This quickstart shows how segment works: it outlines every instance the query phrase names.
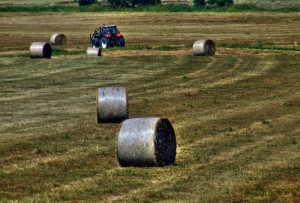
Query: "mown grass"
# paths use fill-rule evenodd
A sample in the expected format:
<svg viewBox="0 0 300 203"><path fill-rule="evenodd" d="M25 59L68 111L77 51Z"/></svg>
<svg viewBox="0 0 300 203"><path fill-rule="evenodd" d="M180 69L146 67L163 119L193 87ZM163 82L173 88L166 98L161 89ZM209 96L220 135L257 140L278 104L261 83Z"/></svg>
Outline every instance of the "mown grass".
<svg viewBox="0 0 300 203"><path fill-rule="evenodd" d="M74 55L81 54L85 53L86 50L68 50L61 47L62 48L58 48L54 47L53 49L52 47L52 54L57 55Z"/></svg>
<svg viewBox="0 0 300 203"><path fill-rule="evenodd" d="M259 42L255 44L220 44L220 47L233 48L249 49L266 50L274 50L291 51L300 51L300 47L299 49L295 44L292 43L288 46L280 47L280 45L264 44L261 42Z"/></svg>
<svg viewBox="0 0 300 203"><path fill-rule="evenodd" d="M264 44L289 47L291 40L298 41L296 35L300 30L292 26L299 21L296 14L256 13L243 16L236 14L199 14L195 16L187 13L178 15L163 13L164 19L157 18L159 14L123 13L104 14L40 14L15 16L13 12L2 16L0 65L0 201L43 202L77 201L130 202L177 201L208 202L297 202L300 197L299 155L300 147L300 94L299 52L292 50L266 50L259 47L254 50L242 46L249 44L256 45L260 38ZM175 129L178 147L176 165L160 168L120 168L116 156L116 135L120 128L119 124L96 124L96 89L101 86L125 86L129 91L129 117L158 116L169 118ZM101 58L87 58L85 54L89 32L99 23L99 19L105 19L110 22L118 22L127 41L127 47L104 50ZM49 40L49 34L58 29L68 36L67 46L55 47L52 59L29 59L28 46L37 35L38 40ZM212 57L194 57L191 50L192 42L206 32L213 36L217 43L217 55ZM23 30L22 39L12 44L19 32L19 28ZM224 47L231 44L239 44L240 47ZM135 35L138 27L143 33ZM201 21L205 17L209 23ZM34 26L31 19L36 19ZM267 25L269 30L263 29Z"/></svg>
<svg viewBox="0 0 300 203"><path fill-rule="evenodd" d="M204 58L198 58L190 55L168 56L148 56L106 57L99 60L82 57L68 58L63 57L50 60L32 60L24 57L0 60L8 64L1 72L1 84L2 88L1 93L1 196L6 199L26 201L101 200L153 201L169 200L218 201L252 201L256 200L269 201L290 201L299 198L299 139L297 135L299 131L299 73L296 59L299 55L280 54L272 55L235 56L226 55ZM149 116L162 116L170 118L176 130L179 150L175 166L163 168L120 168L117 163L115 152L115 139L120 125L97 125L96 120L95 95L97 86L122 85L129 89L130 117ZM20 63L25 63L23 71L16 75Z"/></svg>

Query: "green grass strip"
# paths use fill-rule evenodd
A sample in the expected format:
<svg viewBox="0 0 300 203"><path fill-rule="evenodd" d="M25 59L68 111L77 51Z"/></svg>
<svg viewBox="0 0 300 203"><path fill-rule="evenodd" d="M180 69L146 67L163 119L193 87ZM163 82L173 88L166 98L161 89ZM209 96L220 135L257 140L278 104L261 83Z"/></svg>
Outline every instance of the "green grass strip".
<svg viewBox="0 0 300 203"><path fill-rule="evenodd" d="M264 45L260 43L256 44L225 44L221 44L218 46L225 48L233 48L248 49L265 50L271 50L288 51L300 51L300 48L296 47L292 48L286 47L280 47L276 46Z"/></svg>

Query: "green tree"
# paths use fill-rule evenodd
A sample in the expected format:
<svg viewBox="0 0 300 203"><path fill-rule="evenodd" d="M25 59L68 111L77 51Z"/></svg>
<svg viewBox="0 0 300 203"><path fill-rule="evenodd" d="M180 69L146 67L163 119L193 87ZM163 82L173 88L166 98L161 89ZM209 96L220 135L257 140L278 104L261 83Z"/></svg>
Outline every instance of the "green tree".
<svg viewBox="0 0 300 203"><path fill-rule="evenodd" d="M194 6L200 7L204 7L206 5L206 1L204 0L194 0Z"/></svg>
<svg viewBox="0 0 300 203"><path fill-rule="evenodd" d="M108 4L112 7L114 8L119 7L130 7L129 1L127 0L108 0Z"/></svg>
<svg viewBox="0 0 300 203"><path fill-rule="evenodd" d="M210 5L215 5L221 7L231 5L235 4L234 3L234 1L232 0L209 0L206 2Z"/></svg>
<svg viewBox="0 0 300 203"><path fill-rule="evenodd" d="M96 2L96 0L78 0L78 2L79 6L83 6L90 5Z"/></svg>
<svg viewBox="0 0 300 203"><path fill-rule="evenodd" d="M116 7L132 7L139 6L150 5L159 4L160 2L160 0L108 0L108 2L110 6L115 8Z"/></svg>
<svg viewBox="0 0 300 203"><path fill-rule="evenodd" d="M151 5L160 4L160 0L132 0L132 2L136 5L142 6L147 5Z"/></svg>

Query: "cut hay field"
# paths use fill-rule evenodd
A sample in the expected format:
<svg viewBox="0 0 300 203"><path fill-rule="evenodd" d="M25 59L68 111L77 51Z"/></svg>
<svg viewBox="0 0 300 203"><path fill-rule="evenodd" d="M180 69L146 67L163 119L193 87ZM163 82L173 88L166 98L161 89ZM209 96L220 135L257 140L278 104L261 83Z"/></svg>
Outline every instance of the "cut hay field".
<svg viewBox="0 0 300 203"><path fill-rule="evenodd" d="M0 198L1 202L57 202L61 201L114 202L126 201L131 202L177 201L188 202L300 202L300 57L299 47L300 38L300 13L98 13L7 13L0 13ZM125 86L129 94L129 117L159 116L168 118L173 124L177 140L177 155L176 164L168 167L150 168L121 168L118 164L116 154L116 135L120 128L119 124L97 124L96 111L96 98L97 88L103 86ZM117 24L125 36L127 45L124 49L116 48L104 51L101 58L87 58L85 53L89 40L89 34L98 26L104 24ZM35 41L48 41L54 32L63 32L69 40L64 47L56 47L51 59L30 59L28 51L31 43ZM209 37L217 43L217 55L210 57L196 57L192 55L192 43L200 37ZM249 50L250 45L258 48ZM235 48L225 48L235 44Z"/></svg>

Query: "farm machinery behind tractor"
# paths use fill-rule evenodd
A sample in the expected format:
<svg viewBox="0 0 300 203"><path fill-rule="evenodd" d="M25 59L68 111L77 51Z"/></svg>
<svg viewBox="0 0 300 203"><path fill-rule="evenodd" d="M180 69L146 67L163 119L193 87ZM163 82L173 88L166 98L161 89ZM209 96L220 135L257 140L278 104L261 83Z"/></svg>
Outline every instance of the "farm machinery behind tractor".
<svg viewBox="0 0 300 203"><path fill-rule="evenodd" d="M99 48L100 46L103 50L104 49L111 47L118 46L124 47L125 45L125 40L123 36L118 29L116 25L105 25L107 26L103 26L96 29L93 34L90 35L90 42L94 48Z"/></svg>

